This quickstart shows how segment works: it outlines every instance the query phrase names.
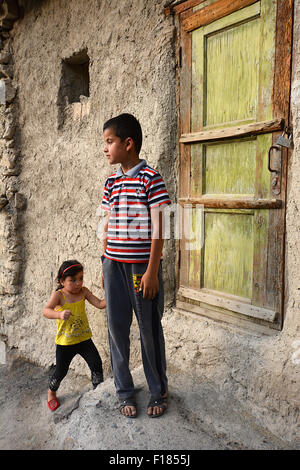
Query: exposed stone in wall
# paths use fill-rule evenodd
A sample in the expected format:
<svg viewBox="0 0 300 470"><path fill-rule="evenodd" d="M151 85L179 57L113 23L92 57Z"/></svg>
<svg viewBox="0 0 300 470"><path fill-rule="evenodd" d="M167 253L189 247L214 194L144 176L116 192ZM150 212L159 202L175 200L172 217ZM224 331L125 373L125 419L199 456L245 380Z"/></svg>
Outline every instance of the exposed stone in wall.
<svg viewBox="0 0 300 470"><path fill-rule="evenodd" d="M25 198L19 191L20 157L20 134L18 128L18 111L17 86L14 80L10 30L18 16L18 4L14 1L4 1L0 7L0 86L1 90L0 105L0 322L2 335L6 333L5 325L17 320L21 312L21 300L19 296L23 261L22 246L22 237L20 227L20 215L27 204Z"/></svg>
<svg viewBox="0 0 300 470"><path fill-rule="evenodd" d="M7 31L9 31L12 27L15 20L19 18L20 12L19 5L23 2L19 2L16 0L5 0L1 2L0 9L0 25L4 34L6 38L7 36Z"/></svg>

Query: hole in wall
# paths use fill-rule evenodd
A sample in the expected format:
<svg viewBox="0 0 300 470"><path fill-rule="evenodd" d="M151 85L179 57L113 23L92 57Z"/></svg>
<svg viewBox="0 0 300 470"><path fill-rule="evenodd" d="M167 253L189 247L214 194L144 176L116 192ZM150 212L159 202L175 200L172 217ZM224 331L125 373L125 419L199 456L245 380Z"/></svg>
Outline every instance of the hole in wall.
<svg viewBox="0 0 300 470"><path fill-rule="evenodd" d="M82 119L89 114L89 93L90 87L89 68L90 60L86 49L76 53L71 56L62 60L61 67L61 73L60 84L57 103L58 105L58 128L62 128L66 123Z"/></svg>

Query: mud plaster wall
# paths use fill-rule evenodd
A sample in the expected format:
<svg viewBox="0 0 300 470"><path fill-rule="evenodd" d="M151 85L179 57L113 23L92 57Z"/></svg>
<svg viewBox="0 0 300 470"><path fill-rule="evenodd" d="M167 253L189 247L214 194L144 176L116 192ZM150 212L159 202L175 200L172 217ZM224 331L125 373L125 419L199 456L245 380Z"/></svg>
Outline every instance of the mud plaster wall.
<svg viewBox="0 0 300 470"><path fill-rule="evenodd" d="M142 156L163 173L173 200L176 193L175 172L176 148L175 66L172 18L163 18L163 1L91 2L89 11L85 11L85 1L61 2L52 0L31 7L23 19L14 24L13 41L16 80L18 84L19 118L22 131L22 156L21 189L27 198L27 208L21 218L22 227L24 268L21 301L24 307L5 309L2 321L10 345L15 345L30 359L45 365L53 363L55 325L40 315L53 287L58 264L65 258L75 257L84 263L86 285L99 295L100 262L100 243L96 236L97 217L96 212L105 178L111 172L103 158L100 128L104 120L121 111L134 112L140 119L145 136ZM294 148L289 165L289 183L287 201L285 297L285 319L283 331L270 336L231 327L190 314L183 316L168 308L164 318L168 362L171 370L186 370L200 381L209 381L218 385L223 392L243 401L264 425L292 442L299 438L299 410L300 356L298 352L300 336L299 256L300 148L300 0L295 0L295 7L292 106L294 133ZM70 118L64 130L57 130L57 99L60 82L61 59L69 56L86 47L90 58L90 97L85 105L69 108ZM87 307L95 338L109 374L105 318L102 313ZM172 300L174 256L172 243L167 243L165 251L165 272L167 299ZM136 324L132 334L132 364L138 364L140 358ZM74 365L77 371L85 370L79 359ZM79 112L87 115L81 119L77 118Z"/></svg>
<svg viewBox="0 0 300 470"><path fill-rule="evenodd" d="M14 62L14 79L18 86L18 108L21 133L21 171L19 186L26 199L26 211L19 215L18 231L22 234L22 269L20 275L21 290L18 305L7 292L3 298L2 331L8 338L8 345L17 347L27 357L43 365L49 365L55 361L54 339L57 322L42 318L42 310L56 286L55 280L59 266L65 259L77 259L84 264L85 285L97 296L103 296L100 286L102 243L95 232L101 218L96 212L102 198L105 179L112 173L103 152L104 145L102 131L104 120L122 112L130 112L137 116L143 128L144 140L141 156L162 173L173 200L175 192L176 128L175 89L176 84L173 46L174 28L172 18L166 19L163 10L164 1L92 1L76 0L67 2L56 0L26 1L24 18L16 21L11 32ZM64 126L58 129L59 112L58 108L62 61L83 50L87 51L89 58L90 96L68 106ZM106 373L110 372L105 311L97 310L87 303L87 310L95 341L103 360ZM166 300L171 302L174 290L174 260L172 244L166 244L165 255L168 260L165 264ZM139 337L135 321L132 331L132 363L140 361ZM88 367L79 357L71 365L79 372L88 373ZM8 211L5 212L3 226L7 232Z"/></svg>

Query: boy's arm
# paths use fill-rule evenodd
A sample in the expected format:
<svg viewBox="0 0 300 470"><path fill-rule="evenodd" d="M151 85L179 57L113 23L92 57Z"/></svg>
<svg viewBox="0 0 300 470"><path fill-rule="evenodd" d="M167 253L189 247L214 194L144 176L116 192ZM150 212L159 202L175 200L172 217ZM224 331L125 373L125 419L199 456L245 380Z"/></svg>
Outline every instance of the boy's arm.
<svg viewBox="0 0 300 470"><path fill-rule="evenodd" d="M103 252L107 251L106 250L107 244L107 235L109 219L110 215L110 211L107 211L106 214L106 218L103 230Z"/></svg>
<svg viewBox="0 0 300 470"><path fill-rule="evenodd" d="M106 215L106 219L103 230L103 252L105 253L107 245L107 237L108 225L109 221L110 211L107 211ZM104 291L104 284L103 273L101 276L101 286Z"/></svg>
<svg viewBox="0 0 300 470"><path fill-rule="evenodd" d="M105 300L101 299L100 299L93 294L92 293L90 290L85 287L83 288L84 292L84 295L85 297L88 301L90 303L95 307L99 309L101 309L105 308L106 304Z"/></svg>
<svg viewBox="0 0 300 470"><path fill-rule="evenodd" d="M159 291L159 285L158 274L163 247L164 241L162 233L163 221L163 213L160 207L156 207L151 210L151 219L153 228L151 246L150 256L147 269L141 280L141 285L140 289L143 293L143 297L149 299L153 299Z"/></svg>

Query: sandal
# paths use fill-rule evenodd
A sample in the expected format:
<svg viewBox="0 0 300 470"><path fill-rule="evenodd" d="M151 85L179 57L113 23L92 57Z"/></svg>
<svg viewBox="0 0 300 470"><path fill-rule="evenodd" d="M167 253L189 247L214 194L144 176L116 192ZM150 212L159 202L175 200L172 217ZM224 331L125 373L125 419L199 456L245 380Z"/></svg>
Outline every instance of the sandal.
<svg viewBox="0 0 300 470"><path fill-rule="evenodd" d="M132 398L128 398L121 401L120 402L119 410L121 414L125 417L132 418L136 418L137 414L136 407L136 403L134 399ZM123 409L128 406L129 407L134 407L136 412L134 413L136 414L127 415L123 413L122 412Z"/></svg>
<svg viewBox="0 0 300 470"><path fill-rule="evenodd" d="M160 408L161 410L162 411L156 414L148 414L147 412L148 417L153 418L159 417L162 416L167 409L167 397L163 397L159 399L156 399L150 398L150 400L147 406L147 409L156 407Z"/></svg>
<svg viewBox="0 0 300 470"><path fill-rule="evenodd" d="M48 407L51 411L55 411L60 405L60 404L57 398L54 398L52 399L47 402L48 406Z"/></svg>

